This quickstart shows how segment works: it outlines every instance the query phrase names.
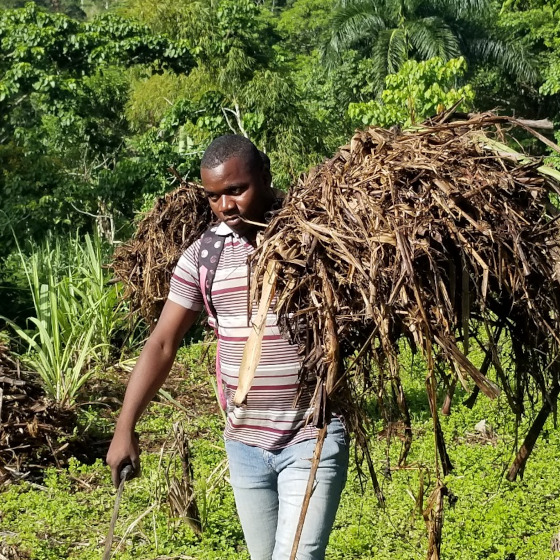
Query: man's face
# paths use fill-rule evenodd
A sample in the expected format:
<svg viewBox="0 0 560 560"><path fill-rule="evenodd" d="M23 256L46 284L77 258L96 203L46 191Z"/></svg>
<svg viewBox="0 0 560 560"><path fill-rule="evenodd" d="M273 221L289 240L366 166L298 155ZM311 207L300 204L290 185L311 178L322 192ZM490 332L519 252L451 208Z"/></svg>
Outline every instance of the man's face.
<svg viewBox="0 0 560 560"><path fill-rule="evenodd" d="M242 221L241 217L258 222L263 222L265 213L270 207L273 201L273 196L270 186L269 175L263 170L254 170L245 160L233 157L213 169L201 168L201 175L202 183L212 211L219 220L225 222L236 234L250 237L256 227Z"/></svg>

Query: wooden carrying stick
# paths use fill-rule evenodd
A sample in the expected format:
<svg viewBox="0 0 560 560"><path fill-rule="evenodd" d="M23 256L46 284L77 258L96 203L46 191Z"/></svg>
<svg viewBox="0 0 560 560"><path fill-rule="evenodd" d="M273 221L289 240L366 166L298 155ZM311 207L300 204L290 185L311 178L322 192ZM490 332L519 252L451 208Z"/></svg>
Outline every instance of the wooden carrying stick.
<svg viewBox="0 0 560 560"><path fill-rule="evenodd" d="M292 549L290 556L290 560L296 560L296 556L303 528L304 523L313 489L316 475L323 446L327 433L327 423L318 431L317 438L317 442L315 447L305 495L303 501L298 524L294 538Z"/></svg>
<svg viewBox="0 0 560 560"><path fill-rule="evenodd" d="M274 295L278 270L278 263L271 260L268 264L264 276L262 293L256 318L252 325L252 329L245 345L241 364L239 372L238 385L234 398L234 404L239 407L244 403L253 381L256 369L260 361L262 349L262 342L266 325L266 318Z"/></svg>

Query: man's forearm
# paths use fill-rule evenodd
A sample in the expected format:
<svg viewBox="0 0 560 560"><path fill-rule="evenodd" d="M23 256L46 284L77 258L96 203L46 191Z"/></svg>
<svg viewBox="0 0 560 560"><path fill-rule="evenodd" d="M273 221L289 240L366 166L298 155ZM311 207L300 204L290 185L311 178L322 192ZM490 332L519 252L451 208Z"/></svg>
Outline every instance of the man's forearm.
<svg viewBox="0 0 560 560"><path fill-rule="evenodd" d="M126 391L122 409L114 432L127 431L133 432L139 418L164 382L168 375L176 354L176 349L167 344L163 344L149 339L146 343L132 372Z"/></svg>
<svg viewBox="0 0 560 560"><path fill-rule="evenodd" d="M132 464L137 474L139 467L139 450L134 431L137 421L166 379L170 370L178 348L185 334L195 322L199 312L185 308L168 300L164 307L157 325L145 345L132 372L126 391L121 413L118 419L113 438L107 454L107 462L111 467L113 482L117 487L120 481L120 470L124 464Z"/></svg>

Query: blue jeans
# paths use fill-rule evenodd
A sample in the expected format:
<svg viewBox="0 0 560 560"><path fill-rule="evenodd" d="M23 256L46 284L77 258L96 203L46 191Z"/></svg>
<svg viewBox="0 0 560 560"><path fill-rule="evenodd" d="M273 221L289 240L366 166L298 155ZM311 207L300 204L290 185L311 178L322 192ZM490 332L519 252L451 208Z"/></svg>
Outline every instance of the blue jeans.
<svg viewBox="0 0 560 560"><path fill-rule="evenodd" d="M243 531L252 560L289 560L309 476L316 439L311 439L276 451L270 451L231 440L226 440L226 449L229 460L230 478ZM297 560L323 560L347 474L349 451L348 436L339 418L333 418L328 428L322 451L314 488L305 520L297 554Z"/></svg>

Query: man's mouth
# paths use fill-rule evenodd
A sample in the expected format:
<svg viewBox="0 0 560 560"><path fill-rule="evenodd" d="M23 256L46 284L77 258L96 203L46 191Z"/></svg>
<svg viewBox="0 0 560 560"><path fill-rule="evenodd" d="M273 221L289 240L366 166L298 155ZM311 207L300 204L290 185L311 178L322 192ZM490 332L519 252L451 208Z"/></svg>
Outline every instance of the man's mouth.
<svg viewBox="0 0 560 560"><path fill-rule="evenodd" d="M242 220L240 215L237 215L233 216L225 217L224 220L227 224L236 224L241 222Z"/></svg>

